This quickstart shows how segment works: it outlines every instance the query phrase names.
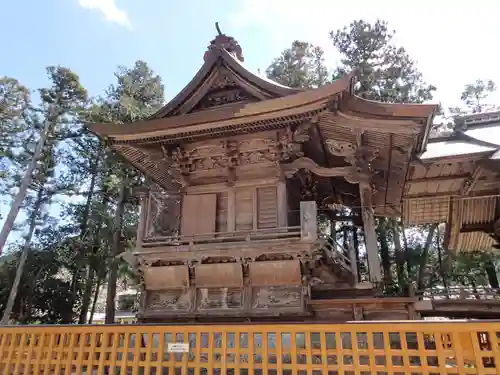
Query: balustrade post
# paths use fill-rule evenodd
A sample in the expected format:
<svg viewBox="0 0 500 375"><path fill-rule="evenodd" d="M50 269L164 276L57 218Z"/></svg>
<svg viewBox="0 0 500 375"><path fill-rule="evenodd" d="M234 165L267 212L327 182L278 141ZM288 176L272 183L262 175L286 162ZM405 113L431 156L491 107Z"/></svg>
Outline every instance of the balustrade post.
<svg viewBox="0 0 500 375"><path fill-rule="evenodd" d="M317 232L317 220L316 201L301 201L300 204L301 231L301 241L313 242L317 240L318 233Z"/></svg>

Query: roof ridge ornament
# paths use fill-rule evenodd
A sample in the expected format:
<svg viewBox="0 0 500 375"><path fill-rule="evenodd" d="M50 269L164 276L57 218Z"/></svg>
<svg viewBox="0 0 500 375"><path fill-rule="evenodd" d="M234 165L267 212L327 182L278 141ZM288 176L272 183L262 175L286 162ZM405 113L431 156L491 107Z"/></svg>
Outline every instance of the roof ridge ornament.
<svg viewBox="0 0 500 375"><path fill-rule="evenodd" d="M206 61L211 51L218 49L224 49L231 54L238 60L242 62L244 61L242 50L241 46L239 44L233 37L223 34L221 30L218 22L215 23L216 30L218 34L210 43L207 50L204 55L204 60Z"/></svg>
<svg viewBox="0 0 500 375"><path fill-rule="evenodd" d="M219 36L223 35L223 34L220 29L219 24L218 22L215 22L215 26Z"/></svg>

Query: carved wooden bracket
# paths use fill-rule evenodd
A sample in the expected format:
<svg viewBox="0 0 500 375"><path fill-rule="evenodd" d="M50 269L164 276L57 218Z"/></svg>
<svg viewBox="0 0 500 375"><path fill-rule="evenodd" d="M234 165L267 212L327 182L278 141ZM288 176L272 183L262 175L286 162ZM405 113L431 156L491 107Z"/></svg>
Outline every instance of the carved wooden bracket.
<svg viewBox="0 0 500 375"><path fill-rule="evenodd" d="M309 140L310 138L309 132L311 127L312 127L313 123L314 122L310 121L301 124L296 128L293 134L292 138L294 142L299 143L303 143Z"/></svg>
<svg viewBox="0 0 500 375"><path fill-rule="evenodd" d="M292 177L298 170L305 169L316 175L324 177L342 177L350 183L355 184L364 182L369 184L370 175L359 169L353 166L331 168L321 167L311 159L306 157L301 157L288 164L284 165L285 176L288 178Z"/></svg>

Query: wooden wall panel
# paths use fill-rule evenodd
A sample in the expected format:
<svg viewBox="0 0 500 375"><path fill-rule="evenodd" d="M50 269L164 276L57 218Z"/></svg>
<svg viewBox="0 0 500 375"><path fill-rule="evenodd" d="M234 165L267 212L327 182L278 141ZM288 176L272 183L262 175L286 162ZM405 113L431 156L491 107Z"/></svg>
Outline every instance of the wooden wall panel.
<svg viewBox="0 0 500 375"><path fill-rule="evenodd" d="M278 218L277 211L278 207L277 196L277 190L276 186L272 186L268 187L263 187L257 188L257 223L258 229L272 228L276 228L278 225Z"/></svg>
<svg viewBox="0 0 500 375"><path fill-rule="evenodd" d="M145 288L148 290L161 290L171 288L181 288L189 286L189 275L188 266L173 266L151 267L143 267L143 273Z"/></svg>
<svg viewBox="0 0 500 375"><path fill-rule="evenodd" d="M238 231L253 230L253 217L254 213L253 196L253 188L247 188L245 189L239 189L235 190L235 230Z"/></svg>
<svg viewBox="0 0 500 375"><path fill-rule="evenodd" d="M252 286L300 285L302 282L302 278L300 262L297 260L284 260L282 261L253 262L249 264L249 272Z"/></svg>
<svg viewBox="0 0 500 375"><path fill-rule="evenodd" d="M196 216L197 214L197 227L198 233L214 233L216 226L216 208L217 194L203 194L199 196L200 202L199 207L197 207Z"/></svg>
<svg viewBox="0 0 500 375"><path fill-rule="evenodd" d="M243 284L243 276L241 263L220 263L218 264L200 264L195 266L196 282L197 287L209 288L220 287L241 287ZM214 275L218 275L215 278Z"/></svg>
<svg viewBox="0 0 500 375"><path fill-rule="evenodd" d="M182 207L181 228L181 233L184 235L193 235L197 233L197 221L196 217L198 201L198 195L183 195Z"/></svg>
<svg viewBox="0 0 500 375"><path fill-rule="evenodd" d="M228 192L217 193L216 212L216 221L215 232L228 232L228 227L227 223L228 219Z"/></svg>
<svg viewBox="0 0 500 375"><path fill-rule="evenodd" d="M216 210L217 194L201 194L199 195L186 195L183 197L182 212L182 235L194 235L199 234L214 233L216 225Z"/></svg>

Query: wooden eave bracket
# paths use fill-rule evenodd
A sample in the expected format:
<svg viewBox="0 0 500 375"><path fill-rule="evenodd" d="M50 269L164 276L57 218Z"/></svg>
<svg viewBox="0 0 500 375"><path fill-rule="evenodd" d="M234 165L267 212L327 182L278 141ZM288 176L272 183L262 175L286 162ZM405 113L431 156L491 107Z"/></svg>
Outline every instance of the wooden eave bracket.
<svg viewBox="0 0 500 375"><path fill-rule="evenodd" d="M314 160L306 157L302 157L282 166L286 177L289 178L297 172L298 170L303 169L307 170L316 175L323 177L343 177L348 182L353 184L362 183L369 183L370 176L358 171L354 166L339 167L333 168L320 167Z"/></svg>

